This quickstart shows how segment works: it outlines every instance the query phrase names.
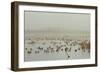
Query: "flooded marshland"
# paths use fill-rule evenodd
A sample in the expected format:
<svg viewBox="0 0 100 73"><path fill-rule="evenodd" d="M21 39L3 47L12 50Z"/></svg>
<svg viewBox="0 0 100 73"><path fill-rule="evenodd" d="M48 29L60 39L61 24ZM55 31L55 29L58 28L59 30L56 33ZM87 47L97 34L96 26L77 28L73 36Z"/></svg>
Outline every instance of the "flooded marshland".
<svg viewBox="0 0 100 73"><path fill-rule="evenodd" d="M53 35L49 34L48 35L42 34L31 34L33 35L28 36L30 35L26 35L25 38L25 61L41 61L56 60L66 60L81 59L86 59L90 58L90 42L89 37L85 35L86 36L80 36L80 37L72 35L68 36L67 35L65 36L60 34L59 36L56 34L51 34Z"/></svg>

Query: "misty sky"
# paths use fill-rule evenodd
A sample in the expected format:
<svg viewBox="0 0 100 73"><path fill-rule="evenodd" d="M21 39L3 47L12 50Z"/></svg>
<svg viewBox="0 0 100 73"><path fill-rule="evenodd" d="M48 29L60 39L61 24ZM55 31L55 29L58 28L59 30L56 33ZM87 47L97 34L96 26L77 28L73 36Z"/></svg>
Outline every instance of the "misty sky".
<svg viewBox="0 0 100 73"><path fill-rule="evenodd" d="M90 14L80 14L76 13L78 14L72 13L61 13L47 12L39 12L25 11L25 31L41 31L45 32L43 31L49 32L53 31L54 32L58 31L69 32L69 31L71 32L75 31L74 32L76 31L79 32L77 31L82 32L90 32Z"/></svg>

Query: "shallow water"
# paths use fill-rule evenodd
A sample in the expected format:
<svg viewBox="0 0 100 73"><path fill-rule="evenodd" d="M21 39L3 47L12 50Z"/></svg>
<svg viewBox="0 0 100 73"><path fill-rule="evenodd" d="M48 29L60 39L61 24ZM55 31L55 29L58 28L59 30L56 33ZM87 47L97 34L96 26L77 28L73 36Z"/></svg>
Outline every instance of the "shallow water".
<svg viewBox="0 0 100 73"><path fill-rule="evenodd" d="M66 60L81 59L86 59L90 58L90 53L88 49L83 50L83 48L82 50L79 44L77 44L73 46L72 44L72 46L68 45L75 41L80 42L82 41L73 40L69 41L67 45L63 40L38 40L40 41L32 40L35 42L33 42L30 40L25 40L25 52L24 57L25 55L24 60L25 61L41 61L56 60ZM63 45L60 49L61 50L57 51L57 46L60 46ZM47 49L48 47L52 47L54 49L52 50L51 48ZM65 50L66 46L68 48L66 52ZM38 49L38 47L42 48L43 49ZM56 42L56 44L53 43Z"/></svg>

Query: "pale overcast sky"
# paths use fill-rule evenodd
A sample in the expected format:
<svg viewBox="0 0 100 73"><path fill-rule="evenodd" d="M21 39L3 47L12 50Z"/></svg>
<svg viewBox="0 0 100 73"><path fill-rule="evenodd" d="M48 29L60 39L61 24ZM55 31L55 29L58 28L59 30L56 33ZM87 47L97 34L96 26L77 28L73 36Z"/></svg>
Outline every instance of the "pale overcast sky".
<svg viewBox="0 0 100 73"><path fill-rule="evenodd" d="M80 31L85 32L90 32L90 14L82 14L68 13L60 13L46 12L34 12L30 11L29 13L29 11L25 11L25 31L46 31L46 32L50 31L48 32L53 31L63 31L65 32L70 31L74 32L72 31L77 31L82 32Z"/></svg>

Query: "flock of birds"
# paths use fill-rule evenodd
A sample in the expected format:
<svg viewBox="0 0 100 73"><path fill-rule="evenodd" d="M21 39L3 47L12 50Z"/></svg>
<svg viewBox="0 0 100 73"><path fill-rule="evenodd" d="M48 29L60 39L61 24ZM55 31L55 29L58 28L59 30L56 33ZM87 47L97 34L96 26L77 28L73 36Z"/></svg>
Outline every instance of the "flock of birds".
<svg viewBox="0 0 100 73"><path fill-rule="evenodd" d="M47 53L45 54L50 53L55 53L62 52L62 51L66 53L67 57L70 58L70 54L69 56L68 52L71 52L73 48L75 48L74 51L75 52L79 52L77 51L82 50L84 53L87 49L89 53L90 51L90 41L88 40L68 40L70 39L64 40L45 40L37 41L29 39L28 38L29 41L25 43L32 46L34 46L36 44L40 44L42 45L38 45L34 50L34 47L29 47L25 46L25 52L26 50L28 55L29 53L29 55L33 53L36 54L43 53Z"/></svg>

